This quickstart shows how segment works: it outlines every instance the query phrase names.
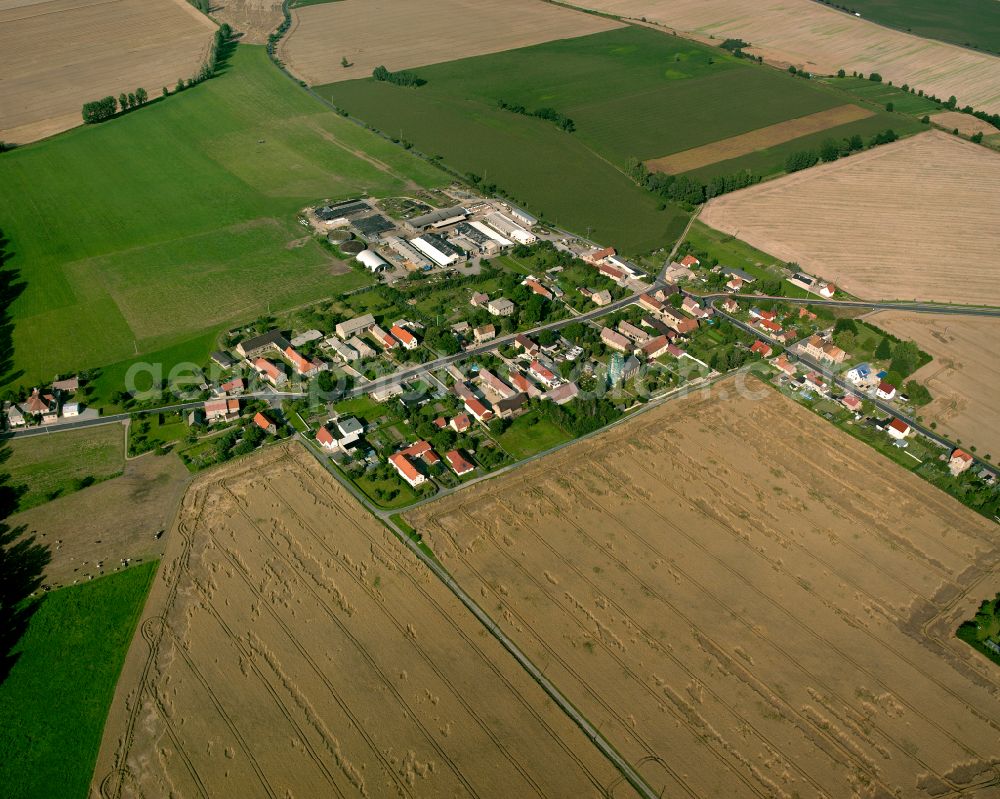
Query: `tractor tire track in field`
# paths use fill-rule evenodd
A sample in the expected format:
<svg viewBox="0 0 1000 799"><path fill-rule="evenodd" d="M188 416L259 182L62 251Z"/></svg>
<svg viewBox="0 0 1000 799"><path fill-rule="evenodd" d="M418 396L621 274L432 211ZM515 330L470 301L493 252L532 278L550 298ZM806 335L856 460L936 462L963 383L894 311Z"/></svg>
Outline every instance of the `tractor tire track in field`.
<svg viewBox="0 0 1000 799"><path fill-rule="evenodd" d="M449 690L456 700L477 723L499 751L503 753L510 763L541 796L545 796L544 792L498 737L489 728L471 704L453 686L432 658L417 642L413 641L414 646L421 658ZM334 561L355 583L358 587L376 601L390 623L402 634L406 635L406 629L402 622L392 615L368 585L355 570L346 566L336 551L329 548L321 535L291 507L287 507L288 514L297 518L302 525L312 536L316 543L332 557ZM455 634L474 646L474 642L446 616L436 601L428 596L420 585L406 569L400 569L400 573L411 583L412 587L426 597L439 613L444 621L451 625ZM519 693L514 693L518 700L544 728L549 729L547 724L525 701ZM511 684L484 655L483 661L507 686ZM360 534L366 535L365 531L353 521L345 518L346 522L354 526ZM368 537L372 550L378 548L378 543ZM564 747L568 755L576 759L576 754ZM595 787L603 789L599 782L594 780ZM393 558L389 553L383 553L386 559Z"/></svg>

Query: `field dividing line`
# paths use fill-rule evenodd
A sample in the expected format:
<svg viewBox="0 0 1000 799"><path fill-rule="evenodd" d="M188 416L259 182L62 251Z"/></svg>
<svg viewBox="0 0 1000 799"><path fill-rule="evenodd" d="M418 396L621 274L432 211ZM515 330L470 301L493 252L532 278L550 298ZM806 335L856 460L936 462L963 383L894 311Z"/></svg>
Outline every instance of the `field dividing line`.
<svg viewBox="0 0 1000 799"><path fill-rule="evenodd" d="M478 724L485 734L504 755L511 764L535 790L539 796L545 797L545 793L515 757L511 755L501 741L462 696L458 691L454 690L446 676L440 671L434 661L416 641L406 635L406 628L397 618L387 611L385 604L372 595L371 588L352 569L345 567L338 553L327 546L313 527L306 522L284 498L274 493L269 484L264 488L284 504L290 515L295 516L305 530L309 532L320 547L327 552L337 565L373 602L387 619L405 639L410 640L411 644L431 671L439 678L443 686L449 690L457 701ZM370 550L378 546L356 523L355 526L369 544ZM299 545L298 549L303 557L315 560ZM405 574L416 585L405 569L399 568L399 574Z"/></svg>
<svg viewBox="0 0 1000 799"><path fill-rule="evenodd" d="M430 746L452 770L458 781L464 785L471 796L479 797L479 795L447 753L443 751L435 738L417 718L416 714L395 687L392 681L388 678L368 651L340 619L335 611L317 591L302 578L299 572L280 551L271 536L267 535L251 517L243 504L227 485L226 490L233 499L235 504L244 518L289 570L290 575L308 592L325 612L327 616L343 633L349 639L363 659L396 700L423 735ZM312 663L312 659L295 639L287 625L280 621L273 609L269 607L269 611L303 655ZM405 784L400 782L393 771L392 776L408 795L413 795ZM323 680L333 692L333 687L323 675ZM262 595L260 600L265 601ZM322 676L321 670L317 669Z"/></svg>
<svg viewBox="0 0 1000 799"><path fill-rule="evenodd" d="M534 629L532 625L518 610L510 599L499 598L507 610L547 653L552 661L558 662L603 709L621 725L622 729L647 751L648 756L661 763L666 771L693 797L699 796L690 785L665 762L659 756L648 740L637 732L620 714L618 710L609 705L588 680L578 673L560 653L552 648ZM556 608L568 619L570 624L590 635L592 632L576 614L557 599L526 567L497 545L492 534L485 530L493 549L522 573L527 580ZM663 704L660 696L649 686L648 682L630 668L629 664L617 655L599 632L595 637L601 647L626 675L657 704ZM759 796L765 795L716 749L702 740L701 744L755 794ZM697 740L700 736L688 728L689 722L674 707L666 706L667 712ZM462 564L485 585L490 586L490 581L462 555L457 555ZM472 528L484 529L463 504L461 511ZM440 527L442 534L448 536L457 552L461 552L461 548L450 533ZM503 501L493 498L498 504L504 505ZM606 593L598 589L598 593L603 597ZM646 632L639 624L636 628Z"/></svg>
<svg viewBox="0 0 1000 799"><path fill-rule="evenodd" d="M103 778L100 784L101 794L109 799L119 799L123 789L123 777L131 774L126 763L134 741L138 716L143 704L143 696L147 693L154 703L168 732L175 744L201 796L207 799L209 792L174 732L167 713L161 704L150 675L159 653L166 626L166 615L176 601L180 574L186 571L190 562L190 549L193 538L184 522L180 522L177 529L184 541L180 554L169 565L162 563L157 570L156 578L173 579L160 616L151 616L140 623L140 633L147 644L149 652L140 674L131 708L126 721L125 730L117 750L120 767ZM204 512L204 492L201 488L194 490L191 504L197 511L196 519ZM168 578L166 572L167 567L173 570L172 578ZM113 786L110 781L116 775L120 778Z"/></svg>
<svg viewBox="0 0 1000 799"><path fill-rule="evenodd" d="M383 558L396 564L399 575L404 575L414 588L429 602L454 630L480 657L483 662L511 692L524 708L527 713L536 719L566 753L572 759L577 762L582 772L586 774L595 787L603 792L607 789L590 771L582 762L573 748L568 746L528 702L521 692L512 685L505 675L496 666L491 658L487 657L475 640L471 638L459 627L436 599L426 592L423 586L406 567L397 562L398 554L393 550L386 549L382 543L375 541L366 532L365 535L374 550L377 549ZM339 504L339 498L331 496L324 485L317 483L317 490L329 500L336 515L350 525L360 529L360 524L354 519L347 516ZM321 547L333 556L337 555L320 538L312 526L307 525L310 532L317 540ZM371 589L348 569L344 569L371 594ZM423 657L428 659L437 674L437 669L432 660L422 649L417 647ZM464 705L465 701L458 692L453 692ZM388 614L392 622L398 626L398 620Z"/></svg>
<svg viewBox="0 0 1000 799"><path fill-rule="evenodd" d="M958 749L963 750L972 756L984 760L983 756L971 749L932 719L919 710L916 706L901 697L874 674L841 649L825 639L794 616L786 607L761 591L741 574L682 531L642 497L637 497L638 501L645 505L654 515L659 517L663 524L675 530L696 548L702 550L705 556L718 563L720 567L745 584L751 592L756 594L767 604L774 606L780 614L786 616L794 626L800 627L807 635L816 639L830 651L835 652L860 672L866 675L885 690L896 697L918 717L924 719L930 727L937 729L940 734L954 743ZM885 648L927 680L933 682L947 692L952 693L933 678L923 672L910 660L862 628L860 632ZM805 674L814 679L816 683L823 684L822 680L818 679L786 650L773 641L768 641L772 647L778 651ZM652 551L663 557L662 553L621 520L617 520L619 525L628 531ZM690 580L736 617L743 618L739 613L728 606L710 591L688 575ZM978 716L973 707L966 701L952 694L972 715ZM730 525L717 521L746 547L746 543L740 538ZM836 696L850 710L850 704L828 687L824 686L831 696ZM937 773L922 760L911 755L912 759L919 763L933 773ZM627 487L627 483L620 475L615 475L619 484ZM1000 729L997 722L984 719L991 726ZM896 742L883 732L881 733L896 747ZM685 497L678 495L687 505L692 503ZM599 468L609 471L601 464L594 464ZM748 629L753 629L745 619ZM813 590L805 589L812 594Z"/></svg>

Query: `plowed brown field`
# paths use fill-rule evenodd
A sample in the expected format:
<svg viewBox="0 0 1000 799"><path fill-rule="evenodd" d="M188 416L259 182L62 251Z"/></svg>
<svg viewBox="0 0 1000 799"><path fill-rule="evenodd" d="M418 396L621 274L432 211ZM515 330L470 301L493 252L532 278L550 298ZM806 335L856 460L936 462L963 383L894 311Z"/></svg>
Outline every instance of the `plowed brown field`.
<svg viewBox="0 0 1000 799"><path fill-rule="evenodd" d="M503 477L443 499L406 514L454 577L477 596L503 629L590 720L668 797L928 797L1000 781L1000 670L952 636L957 624L997 587L1000 547L997 527L776 392L755 383L763 398L755 401L734 395L728 382L728 397L690 396Z"/></svg>
<svg viewBox="0 0 1000 799"><path fill-rule="evenodd" d="M997 402L1000 391L1000 353L996 350L1000 338L1000 319L961 317L946 315L917 314L900 311L883 311L868 317L872 323L904 339L913 340L934 358L911 377L925 384L932 393L933 401L919 410L927 422L936 421L939 430L953 440L960 439L963 447L976 446L979 455L991 454L994 459L1000 457L1000 407Z"/></svg>
<svg viewBox="0 0 1000 799"><path fill-rule="evenodd" d="M93 786L99 796L258 797L598 797L618 777L611 766L445 588L297 445L276 449L204 476L187 494L122 677L106 730Z"/></svg>
<svg viewBox="0 0 1000 799"><path fill-rule="evenodd" d="M369 77L376 66L383 64L391 70L415 67L517 48L558 39L571 38L621 27L620 23L537 0L505 0L501 3L478 0L436 0L431 3L416 3L409 0L344 0L292 9L293 25L280 47L281 56L291 71L312 85ZM354 65L346 69L340 64L344 56Z"/></svg>
<svg viewBox="0 0 1000 799"><path fill-rule="evenodd" d="M702 37L712 35L717 42L732 37L750 42L753 52L775 62L794 65L824 74L832 74L841 68L866 74L875 71L898 85L906 83L945 99L956 94L960 106L968 105L993 113L1000 113L1000 58L886 28L807 0L617 0L574 0L574 5L635 19L643 18L683 32L690 31Z"/></svg>
<svg viewBox="0 0 1000 799"><path fill-rule="evenodd" d="M701 213L700 220L785 261L795 262L865 299L934 300L963 303L1000 305L1000 154L936 130L929 132L713 199Z"/></svg>
<svg viewBox="0 0 1000 799"><path fill-rule="evenodd" d="M81 124L82 103L144 87L152 99L160 95L163 86L173 87L178 79L193 77L207 56L216 25L183 0L8 0L0 4L0 140L18 143L30 142Z"/></svg>

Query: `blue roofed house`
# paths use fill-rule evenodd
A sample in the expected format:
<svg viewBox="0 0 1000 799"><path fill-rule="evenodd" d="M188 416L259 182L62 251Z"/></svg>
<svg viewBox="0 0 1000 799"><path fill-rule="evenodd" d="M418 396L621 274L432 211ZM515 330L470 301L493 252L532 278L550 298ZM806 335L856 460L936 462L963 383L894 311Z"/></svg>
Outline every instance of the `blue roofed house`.
<svg viewBox="0 0 1000 799"><path fill-rule="evenodd" d="M846 379L857 385L858 384L866 381L871 376L871 369L868 363L861 363L850 369L846 374Z"/></svg>

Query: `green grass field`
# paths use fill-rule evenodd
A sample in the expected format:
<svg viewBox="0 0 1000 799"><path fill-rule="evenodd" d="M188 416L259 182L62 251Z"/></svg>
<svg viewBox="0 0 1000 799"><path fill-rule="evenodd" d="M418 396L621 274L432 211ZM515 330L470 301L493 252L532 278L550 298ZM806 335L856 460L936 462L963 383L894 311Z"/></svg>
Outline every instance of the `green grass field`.
<svg viewBox="0 0 1000 799"><path fill-rule="evenodd" d="M137 356L160 351L180 360L198 360L206 353L205 335L239 320L335 294L371 280L359 271L346 272L296 222L296 212L312 201L360 194L389 195L448 182L444 173L330 111L296 87L270 64L263 47L239 46L218 77L113 121L81 128L5 154L0 160L0 223L26 287L13 305L15 362L24 385L51 378L56 372L116 364L116 373Z"/></svg>
<svg viewBox="0 0 1000 799"><path fill-rule="evenodd" d="M822 82L834 88L848 93L862 100L884 107L887 103L892 102L895 112L920 116L932 114L944 110L943 106L925 97L903 90L898 86L891 86L886 82L875 82L867 78L847 77L841 78L833 77L822 79Z"/></svg>
<svg viewBox="0 0 1000 799"><path fill-rule="evenodd" d="M516 418L506 430L499 436L498 440L502 447L516 459L523 459L570 440L572 435L549 419L540 419L535 412L531 411Z"/></svg>
<svg viewBox="0 0 1000 799"><path fill-rule="evenodd" d="M965 46L970 46L1000 54L1000 4L995 0L953 0L943 3L938 0L851 0L850 8L861 13L865 19L923 36Z"/></svg>
<svg viewBox="0 0 1000 799"><path fill-rule="evenodd" d="M46 799L81 799L86 798L111 700L131 638L156 571L157 563L148 563L77 586L60 589L39 599L24 636L14 650L19 657L0 689L0 780L3 796Z"/></svg>
<svg viewBox="0 0 1000 799"><path fill-rule="evenodd" d="M627 28L416 69L427 84L413 90L367 79L318 86L318 91L352 114L395 138L407 140L426 155L438 155L457 171L476 174L508 191L515 200L553 222L638 255L662 245L678 234L684 215L680 209L657 210L657 201L638 189L620 172L631 156L649 160L854 101L851 95L734 57L720 49L638 27ZM780 170L788 153L807 146L792 141L756 158L737 159L708 174L730 173L751 167L770 175ZM548 106L572 119L577 131L567 134L550 122L497 108L498 99L532 110ZM833 128L829 134L841 137L858 132L867 135L890 126L884 116Z"/></svg>
<svg viewBox="0 0 1000 799"><path fill-rule="evenodd" d="M97 482L120 474L124 467L124 435L120 425L114 424L87 429L63 432L57 435L45 435L11 440L8 445L10 455L1 468L10 474L10 485L23 486L25 491L19 498L18 510L25 510L82 488L90 482Z"/></svg>

